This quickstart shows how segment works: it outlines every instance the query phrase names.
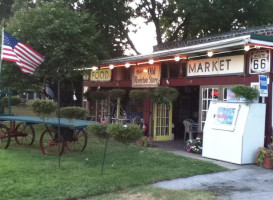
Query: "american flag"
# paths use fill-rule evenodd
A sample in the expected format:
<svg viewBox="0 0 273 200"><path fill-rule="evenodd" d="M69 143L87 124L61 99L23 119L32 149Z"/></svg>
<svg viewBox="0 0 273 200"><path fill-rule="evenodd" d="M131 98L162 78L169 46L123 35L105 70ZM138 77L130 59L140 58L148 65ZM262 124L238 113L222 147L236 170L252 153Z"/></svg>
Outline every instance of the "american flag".
<svg viewBox="0 0 273 200"><path fill-rule="evenodd" d="M21 69L22 72L25 73L33 74L36 68L44 61L44 57L40 54L27 45L19 41L4 30L3 33L2 37L4 37L3 40L1 56L1 60L11 61L16 63Z"/></svg>

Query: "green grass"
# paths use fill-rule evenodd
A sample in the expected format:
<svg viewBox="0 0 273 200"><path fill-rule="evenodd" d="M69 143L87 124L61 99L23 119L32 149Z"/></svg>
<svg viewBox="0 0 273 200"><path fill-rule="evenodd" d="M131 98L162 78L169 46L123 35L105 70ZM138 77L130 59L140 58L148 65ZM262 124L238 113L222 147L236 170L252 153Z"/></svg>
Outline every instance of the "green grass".
<svg viewBox="0 0 273 200"><path fill-rule="evenodd" d="M162 180L184 177L207 173L217 172L225 169L213 164L187 158L153 148L139 147L133 144L126 146L111 140L109 142L105 166L104 175L101 175L101 166L104 149L104 141L96 138L89 134L88 144L85 152L65 152L61 159L61 165L59 169L57 156L46 156L41 153L39 145L39 138L44 125L34 125L36 132L36 138L34 144L30 147L18 146L12 137L12 142L9 148L4 150L0 148L0 199L25 200L38 200L46 199L50 200L57 199L65 199L74 197L79 198L89 198L106 193L110 193L128 188L138 188Z"/></svg>

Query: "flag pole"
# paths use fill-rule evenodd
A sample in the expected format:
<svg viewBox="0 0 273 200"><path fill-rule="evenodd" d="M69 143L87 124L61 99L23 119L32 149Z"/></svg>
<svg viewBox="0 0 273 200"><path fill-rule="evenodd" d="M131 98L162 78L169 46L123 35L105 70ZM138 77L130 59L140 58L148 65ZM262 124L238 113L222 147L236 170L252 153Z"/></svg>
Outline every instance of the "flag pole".
<svg viewBox="0 0 273 200"><path fill-rule="evenodd" d="M2 63L3 51L4 37L4 26L2 29L2 38L1 47L1 51L0 66L0 92L1 90L1 81L2 67Z"/></svg>

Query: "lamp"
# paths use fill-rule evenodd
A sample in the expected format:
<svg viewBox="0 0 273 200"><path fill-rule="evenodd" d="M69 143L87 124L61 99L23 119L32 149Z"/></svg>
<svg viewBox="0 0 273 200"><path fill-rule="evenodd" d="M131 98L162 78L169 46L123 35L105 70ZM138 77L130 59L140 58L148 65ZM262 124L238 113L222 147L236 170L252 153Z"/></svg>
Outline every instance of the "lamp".
<svg viewBox="0 0 273 200"><path fill-rule="evenodd" d="M90 68L94 71L95 71L99 68L95 66L94 66Z"/></svg>
<svg viewBox="0 0 273 200"><path fill-rule="evenodd" d="M153 59L149 59L149 64L154 64L154 60Z"/></svg>
<svg viewBox="0 0 273 200"><path fill-rule="evenodd" d="M111 64L110 66L109 64L109 69L112 69L110 70L114 69L115 66Z"/></svg>
<svg viewBox="0 0 273 200"><path fill-rule="evenodd" d="M249 51L250 50L250 46L249 45L245 45L244 48L245 51Z"/></svg>
<svg viewBox="0 0 273 200"><path fill-rule="evenodd" d="M125 67L128 68L130 67L130 63L125 63Z"/></svg>
<svg viewBox="0 0 273 200"><path fill-rule="evenodd" d="M213 53L214 52L211 51L207 52L207 56L210 57L214 56L213 55Z"/></svg>
<svg viewBox="0 0 273 200"><path fill-rule="evenodd" d="M180 58L179 56L175 56L174 60L177 62L181 59Z"/></svg>

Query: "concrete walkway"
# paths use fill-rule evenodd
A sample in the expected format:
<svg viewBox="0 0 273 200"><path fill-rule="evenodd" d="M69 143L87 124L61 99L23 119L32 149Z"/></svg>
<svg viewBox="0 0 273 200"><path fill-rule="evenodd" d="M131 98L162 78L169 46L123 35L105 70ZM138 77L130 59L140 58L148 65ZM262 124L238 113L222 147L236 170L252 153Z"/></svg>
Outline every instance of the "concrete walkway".
<svg viewBox="0 0 273 200"><path fill-rule="evenodd" d="M273 199L273 170L267 169L253 165L238 165L220 161L209 159L203 158L199 155L186 152L181 146L181 141L172 141L173 145L160 143L156 143L157 147L158 148L172 152L176 154L193 158L211 162L230 169L229 171L222 172L204 175L199 175L191 177L185 178L181 178L168 181L163 181L152 185L156 186L161 187L169 189L198 189L215 192L219 195L218 198L220 200L266 200Z"/></svg>

